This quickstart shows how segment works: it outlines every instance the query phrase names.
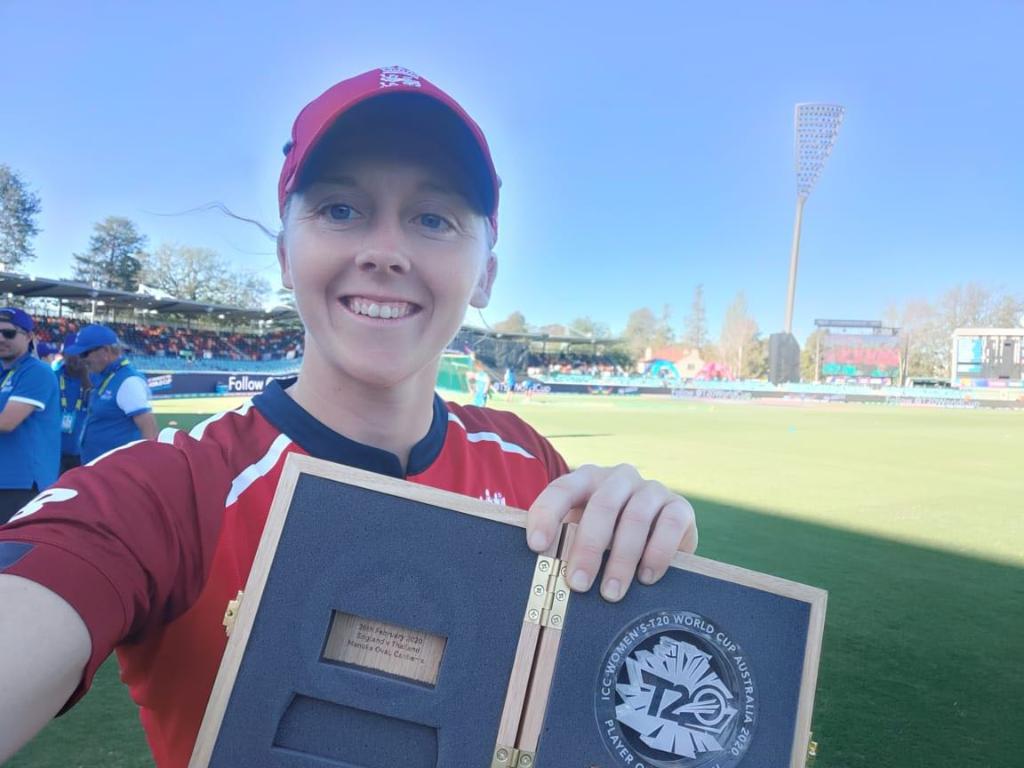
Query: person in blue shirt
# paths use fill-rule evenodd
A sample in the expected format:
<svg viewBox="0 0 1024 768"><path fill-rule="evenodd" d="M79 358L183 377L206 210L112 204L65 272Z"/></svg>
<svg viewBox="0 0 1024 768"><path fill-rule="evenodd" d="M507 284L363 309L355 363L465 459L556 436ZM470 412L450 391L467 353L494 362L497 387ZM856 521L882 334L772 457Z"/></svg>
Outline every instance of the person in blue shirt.
<svg viewBox="0 0 1024 768"><path fill-rule="evenodd" d="M57 377L61 412L61 443L60 474L80 465L80 444L87 413L87 407L91 384L89 376L84 363L79 356L67 354L67 350L75 343L76 334L69 334L64 341L64 357L54 365L54 369Z"/></svg>
<svg viewBox="0 0 1024 768"><path fill-rule="evenodd" d="M515 393L516 381L515 373L511 367L507 367L504 377L504 381L506 392L506 400L511 400L514 393Z"/></svg>
<svg viewBox="0 0 1024 768"><path fill-rule="evenodd" d="M478 365L474 380L474 394L473 405L480 407L485 407L490 393L491 385L491 379L489 374L482 366Z"/></svg>
<svg viewBox="0 0 1024 768"><path fill-rule="evenodd" d="M58 362L56 358L59 348L54 344L48 342L36 341L36 356L42 361L54 369Z"/></svg>
<svg viewBox="0 0 1024 768"><path fill-rule="evenodd" d="M60 443L60 412L57 380L50 367L34 355L34 323L32 317L18 308L0 308L0 431L0 525L6 522L41 490L52 484L58 477Z"/></svg>
<svg viewBox="0 0 1024 768"><path fill-rule="evenodd" d="M115 332L104 325L87 325L78 332L74 343L65 349L65 354L80 357L91 376L93 384L81 440L80 460L85 465L113 449L141 439L156 439L158 431L150 402L150 393L145 379L122 354L122 346Z"/></svg>

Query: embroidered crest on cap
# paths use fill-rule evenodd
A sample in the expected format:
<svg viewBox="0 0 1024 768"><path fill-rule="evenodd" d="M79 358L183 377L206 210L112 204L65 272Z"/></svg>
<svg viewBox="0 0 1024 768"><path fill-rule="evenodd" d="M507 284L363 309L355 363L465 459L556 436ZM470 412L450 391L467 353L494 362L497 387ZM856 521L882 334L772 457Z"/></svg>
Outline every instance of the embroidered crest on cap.
<svg viewBox="0 0 1024 768"><path fill-rule="evenodd" d="M419 76L410 70L399 66L381 67L380 74L380 87L384 88L397 86L422 87Z"/></svg>

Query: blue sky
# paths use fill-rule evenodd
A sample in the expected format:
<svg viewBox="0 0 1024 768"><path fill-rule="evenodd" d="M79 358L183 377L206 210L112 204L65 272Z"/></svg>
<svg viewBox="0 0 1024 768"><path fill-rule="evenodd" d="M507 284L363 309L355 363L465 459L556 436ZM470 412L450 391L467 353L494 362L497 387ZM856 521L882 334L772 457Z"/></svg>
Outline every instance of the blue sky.
<svg viewBox="0 0 1024 768"><path fill-rule="evenodd" d="M0 4L0 60L3 76L0 161L17 169L43 199L36 274L68 275L71 252L85 249L93 223L110 214L132 217L154 245L167 241L215 248L239 265L277 279L271 244L255 230L214 213L167 216L214 200L276 227L276 178L292 119L303 104L339 78L394 63L414 69L455 95L487 132L504 185L499 244L500 276L486 319L493 323L518 308L536 325L588 314L618 330L635 307L671 305L680 327L696 283L703 283L713 334L736 291L743 290L764 332L782 327L794 202L792 105L803 100L845 104L848 115L828 166L805 211L794 329L802 339L817 317L878 319L889 303L911 297L933 297L957 282L975 281L1020 295L1024 288L1024 3L1004 2L483 3L217 2L48 4L9 0Z"/></svg>

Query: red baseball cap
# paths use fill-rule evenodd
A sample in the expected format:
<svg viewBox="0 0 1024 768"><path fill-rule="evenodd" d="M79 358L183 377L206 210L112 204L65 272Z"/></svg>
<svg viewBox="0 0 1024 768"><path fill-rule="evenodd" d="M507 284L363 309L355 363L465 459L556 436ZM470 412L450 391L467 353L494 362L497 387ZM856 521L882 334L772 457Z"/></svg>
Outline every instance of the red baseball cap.
<svg viewBox="0 0 1024 768"><path fill-rule="evenodd" d="M450 96L424 78L404 67L392 66L372 70L337 83L304 107L294 122L290 141L284 146L285 158L279 181L279 207L282 217L288 195L294 190L303 168L317 144L340 118L357 105L375 99L400 94L413 94L433 100L449 110L467 130L467 140L464 145L468 154L469 168L478 186L483 207L496 233L498 200L500 180L496 172L486 139L481 129L462 107Z"/></svg>

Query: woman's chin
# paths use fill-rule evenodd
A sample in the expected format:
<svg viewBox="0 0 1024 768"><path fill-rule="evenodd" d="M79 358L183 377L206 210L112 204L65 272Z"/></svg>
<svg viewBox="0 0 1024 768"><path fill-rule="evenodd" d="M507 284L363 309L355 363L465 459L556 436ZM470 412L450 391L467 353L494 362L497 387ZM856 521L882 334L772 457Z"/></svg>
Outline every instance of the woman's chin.
<svg viewBox="0 0 1024 768"><path fill-rule="evenodd" d="M415 380L422 369L416 369L399 361L390 360L376 362L364 361L354 365L351 361L339 362L336 368L346 378L364 386L385 389L389 389L406 384L411 380ZM434 381L430 380L430 386L434 387Z"/></svg>

